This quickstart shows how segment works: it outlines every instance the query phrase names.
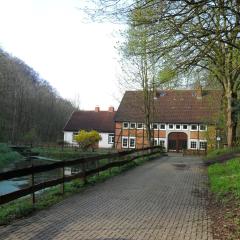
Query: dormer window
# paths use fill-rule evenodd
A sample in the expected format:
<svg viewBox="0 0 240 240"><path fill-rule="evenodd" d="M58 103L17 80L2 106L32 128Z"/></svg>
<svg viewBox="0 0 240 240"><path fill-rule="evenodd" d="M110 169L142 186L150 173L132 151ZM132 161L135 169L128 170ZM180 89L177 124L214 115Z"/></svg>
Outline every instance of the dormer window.
<svg viewBox="0 0 240 240"><path fill-rule="evenodd" d="M174 125L172 124L168 124L168 129L172 130L173 128L174 130Z"/></svg>
<svg viewBox="0 0 240 240"><path fill-rule="evenodd" d="M152 128L155 130L159 129L158 128L158 124L157 123L153 123Z"/></svg>

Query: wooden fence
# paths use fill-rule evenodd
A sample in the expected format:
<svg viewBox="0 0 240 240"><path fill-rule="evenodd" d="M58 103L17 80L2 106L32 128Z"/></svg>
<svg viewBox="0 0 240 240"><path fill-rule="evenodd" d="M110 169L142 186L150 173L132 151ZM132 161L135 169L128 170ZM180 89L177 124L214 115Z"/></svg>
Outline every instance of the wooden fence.
<svg viewBox="0 0 240 240"><path fill-rule="evenodd" d="M136 149L128 151L124 151L116 153L106 154L96 156L65 161L59 161L54 163L29 167L0 173L0 181L7 180L19 177L27 176L31 176L30 185L29 187L12 192L4 195L0 195L0 205L30 194L32 194L32 199L33 205L35 202L35 192L54 186L61 184L62 193L64 193L64 183L70 181L74 179L82 179L85 181L87 177L98 173L114 167L119 167L129 163L139 158L143 157L147 157L162 151L159 147L149 147L142 149ZM61 177L51 180L45 181L40 183L36 183L35 178L36 174L50 171L55 169L61 169ZM75 174L68 176L65 175L65 167L80 165L81 170ZM104 164L100 162L105 160L106 160Z"/></svg>

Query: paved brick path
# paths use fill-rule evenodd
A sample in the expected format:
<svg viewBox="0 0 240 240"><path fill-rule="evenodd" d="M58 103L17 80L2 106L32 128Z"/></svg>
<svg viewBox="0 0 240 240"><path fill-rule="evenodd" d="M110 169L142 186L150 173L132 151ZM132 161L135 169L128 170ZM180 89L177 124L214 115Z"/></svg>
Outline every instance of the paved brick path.
<svg viewBox="0 0 240 240"><path fill-rule="evenodd" d="M200 161L198 158L188 157L172 156L159 159L149 162L142 166L136 168L105 182L90 188L83 193L71 197L61 203L56 205L45 211L42 211L29 218L18 221L9 226L0 228L0 239L35 240L41 239L44 240L53 239L60 240L64 239L99 240L152 240L157 239L166 240L197 240L212 239L210 227L210 221L207 217L205 207L206 203L202 193L204 189L206 179L199 165Z"/></svg>

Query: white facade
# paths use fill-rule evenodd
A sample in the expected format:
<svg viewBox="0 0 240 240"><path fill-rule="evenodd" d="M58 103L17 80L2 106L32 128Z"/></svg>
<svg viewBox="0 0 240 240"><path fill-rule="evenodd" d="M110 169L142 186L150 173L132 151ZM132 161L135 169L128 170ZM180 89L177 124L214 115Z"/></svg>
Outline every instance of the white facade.
<svg viewBox="0 0 240 240"><path fill-rule="evenodd" d="M100 133L100 134L102 138L101 142L100 140L99 143L99 148L111 148L113 147L113 143L109 143L112 141L108 141L111 139L109 139L109 135L113 133Z"/></svg>
<svg viewBox="0 0 240 240"><path fill-rule="evenodd" d="M112 137L111 136L115 135L112 133L99 133L101 136L102 140L100 141L99 142L99 148L112 148L114 144L114 141L112 141ZM72 132L64 131L64 141L68 143L73 145L77 145L76 140L75 142L73 136L75 132Z"/></svg>
<svg viewBox="0 0 240 240"><path fill-rule="evenodd" d="M151 125L151 129L155 132L153 140L155 146L163 146L168 151L169 138L169 134L181 132L186 134L187 136L187 149L198 150L204 150L206 146L207 141L202 135L200 136L201 131L202 132L206 132L207 130L207 125L205 124L197 124L167 123L169 124L163 123L152 123ZM123 122L123 129L146 129L145 124L141 122L139 126L139 123L131 122ZM129 144L130 138L129 136L122 136L122 148L129 148ZM194 132L199 132L199 138L191 139L191 133ZM165 137L155 137L157 136L156 132L159 131L165 132ZM135 144L134 147L135 149Z"/></svg>

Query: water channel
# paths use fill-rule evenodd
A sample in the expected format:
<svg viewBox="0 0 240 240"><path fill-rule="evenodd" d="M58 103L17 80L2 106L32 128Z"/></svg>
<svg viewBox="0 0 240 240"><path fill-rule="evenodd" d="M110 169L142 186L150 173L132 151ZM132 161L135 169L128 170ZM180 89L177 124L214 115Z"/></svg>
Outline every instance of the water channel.
<svg viewBox="0 0 240 240"><path fill-rule="evenodd" d="M16 178L9 180L4 181L0 181L0 195L3 195L20 189L28 187L30 184L30 176L23 176L25 177ZM0 172L6 172L4 171L19 169L31 166L32 165L32 163L35 167L36 165L49 164L54 162L45 158L37 157L39 158L33 160L33 164L32 162L28 160L23 160L12 164L3 169L0 169ZM52 170L47 172L41 173L35 175L35 182L38 183L53 179L60 177L61 171L58 169L54 170Z"/></svg>

